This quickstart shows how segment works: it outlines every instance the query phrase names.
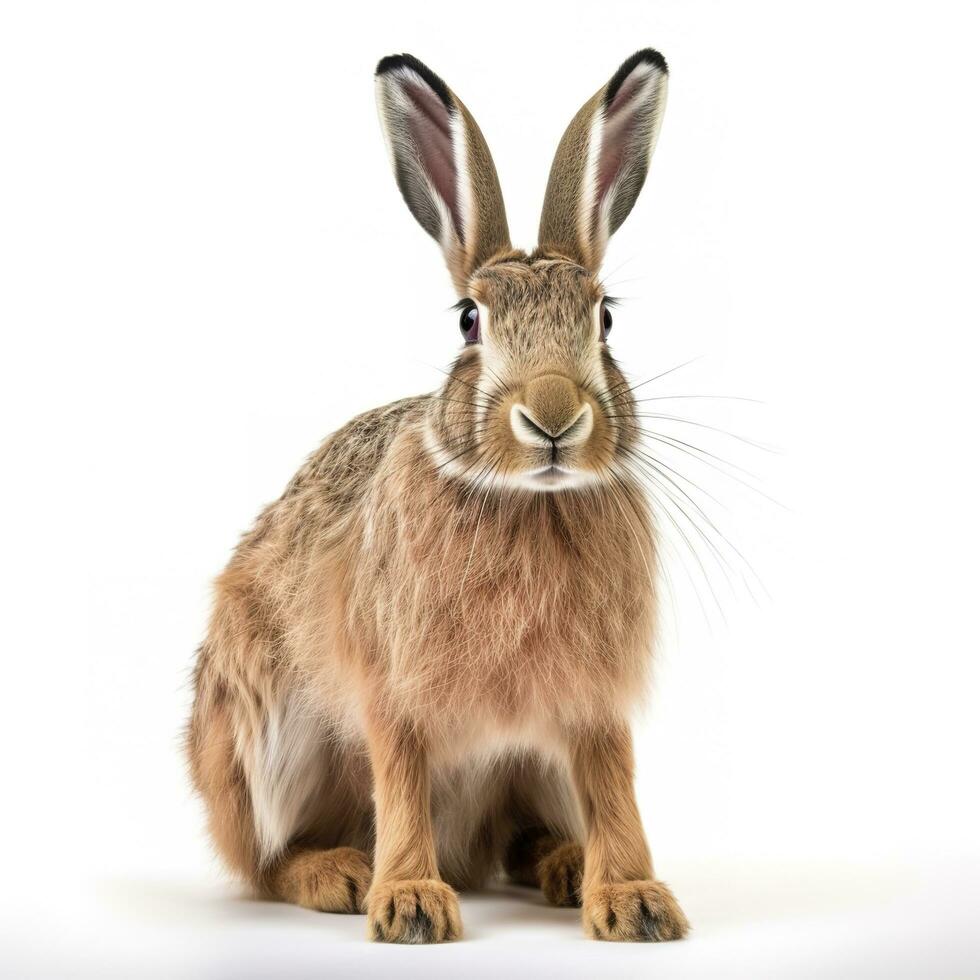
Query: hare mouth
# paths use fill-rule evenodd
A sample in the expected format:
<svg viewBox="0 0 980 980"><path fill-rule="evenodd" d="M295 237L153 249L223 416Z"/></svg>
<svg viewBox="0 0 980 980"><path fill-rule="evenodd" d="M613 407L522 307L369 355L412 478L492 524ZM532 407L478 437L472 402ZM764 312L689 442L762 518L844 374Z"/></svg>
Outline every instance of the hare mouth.
<svg viewBox="0 0 980 980"><path fill-rule="evenodd" d="M579 475L576 471L556 464L551 464L541 468L524 473L526 479L541 487L555 488L576 481Z"/></svg>

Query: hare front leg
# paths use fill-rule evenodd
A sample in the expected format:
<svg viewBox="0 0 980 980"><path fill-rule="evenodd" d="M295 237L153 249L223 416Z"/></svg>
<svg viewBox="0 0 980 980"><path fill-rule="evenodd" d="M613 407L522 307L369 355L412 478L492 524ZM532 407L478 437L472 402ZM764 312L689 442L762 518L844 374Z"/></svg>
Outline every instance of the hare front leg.
<svg viewBox="0 0 980 980"><path fill-rule="evenodd" d="M653 879L653 869L634 794L632 741L628 727L620 721L611 721L604 726L574 733L570 744L572 775L585 817L587 834L583 883L583 922L587 931L596 939L631 941L662 941L683 938L689 928L687 920L667 886Z"/></svg>
<svg viewBox="0 0 980 980"><path fill-rule="evenodd" d="M403 943L432 943L456 939L462 934L456 893L439 878L431 821L429 768L424 740L412 726L387 720L374 721L369 730L369 747L373 772L376 815L376 839L373 883L367 897L369 935L376 941Z"/></svg>

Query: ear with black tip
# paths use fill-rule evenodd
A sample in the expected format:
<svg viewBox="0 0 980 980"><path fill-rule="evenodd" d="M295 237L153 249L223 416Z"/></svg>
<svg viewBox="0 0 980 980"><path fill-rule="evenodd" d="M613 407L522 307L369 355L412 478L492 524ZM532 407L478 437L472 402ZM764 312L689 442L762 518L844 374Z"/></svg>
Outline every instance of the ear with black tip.
<svg viewBox="0 0 980 980"><path fill-rule="evenodd" d="M652 49L643 49L629 58L573 119L560 142L549 177L539 231L539 245L560 251L594 272L599 269L609 236L615 232L629 214L643 185L659 131L666 102L668 70L663 55Z"/></svg>
<svg viewBox="0 0 980 980"><path fill-rule="evenodd" d="M495 253L510 248L509 232L497 174L488 148L480 130L464 105L435 73L411 55L403 54L383 58L376 69L376 88L380 116L396 179L407 205L422 227L441 244L456 290L463 296L471 273Z"/></svg>

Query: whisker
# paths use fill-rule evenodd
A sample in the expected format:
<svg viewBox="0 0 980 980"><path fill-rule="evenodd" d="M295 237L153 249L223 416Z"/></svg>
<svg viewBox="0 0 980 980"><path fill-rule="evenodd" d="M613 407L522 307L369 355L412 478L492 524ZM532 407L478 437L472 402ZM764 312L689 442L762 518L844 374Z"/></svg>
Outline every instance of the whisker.
<svg viewBox="0 0 980 980"><path fill-rule="evenodd" d="M668 481L695 509L698 514L727 547L737 556L763 591L768 595L765 585L752 565L745 556L716 525L700 504L662 469L665 469L687 483L693 488L724 508L723 504L697 484L687 477L657 458L641 452L639 462L645 457L646 464L656 470L664 480ZM629 454L636 453L634 449L628 449Z"/></svg>
<svg viewBox="0 0 980 980"><path fill-rule="evenodd" d="M681 395L666 395L652 396L634 400L638 403L647 402L657 400L703 399L739 401L762 405L767 403L765 401L749 397L724 395L692 394L685 394Z"/></svg>
<svg viewBox="0 0 980 980"><path fill-rule="evenodd" d="M697 564L714 603L724 621L724 613L710 578L695 548L667 506L661 504L660 511L673 527L684 543ZM701 595L685 561L682 565L690 581L695 595L706 621L710 624L710 618L702 600ZM645 481L650 489L652 494L659 503L660 499L653 489L650 481Z"/></svg>
<svg viewBox="0 0 980 980"><path fill-rule="evenodd" d="M689 455L693 455L688 449L693 449L702 454L740 471L760 482L760 478L739 466L698 447L693 446L675 438L658 433L654 434L648 431L645 436L669 445L678 444L673 447ZM789 510L783 503L756 487L712 462L708 459L701 459L695 454L694 458L699 460L702 464L713 469L778 507L784 510Z"/></svg>
<svg viewBox="0 0 980 980"><path fill-rule="evenodd" d="M478 386L462 378L456 373L437 367L433 366L435 370L439 371L453 381L467 386L478 392L486 398L492 403L496 400L494 396L489 393L484 391Z"/></svg>
<svg viewBox="0 0 980 980"><path fill-rule="evenodd" d="M650 413L638 412L633 414L615 415L607 415L608 418L627 420L642 418L657 419L676 422L698 427L724 435L757 449L777 455L781 455L783 451L778 448L754 441L725 429L705 423L677 416L658 413Z"/></svg>
<svg viewBox="0 0 980 980"><path fill-rule="evenodd" d="M754 474L740 466L699 447L661 432L656 432L640 427L635 427L637 431L647 438L657 441L676 449L702 463L715 469L734 480L738 480L738 478L695 454L699 453L741 472L755 480L760 480ZM742 484L751 489L757 489L747 484Z"/></svg>
<svg viewBox="0 0 980 980"><path fill-rule="evenodd" d="M617 397L621 397L626 394L669 375L697 361L702 359L705 355L699 355L695 357L644 381L628 387L621 391L628 382L624 381L610 389L610 393L617 392Z"/></svg>
<svg viewBox="0 0 980 980"><path fill-rule="evenodd" d="M738 552L704 512L703 508L673 480L653 464L647 464L651 470L656 472L657 478L650 474L652 479L656 479L664 492L695 529L712 551L717 561L721 561L733 574L737 574L735 569L731 565L714 542L709 539L700 526L687 513L680 502L674 495L668 486L660 484L660 480L665 481L686 499L688 500L709 527L738 555Z"/></svg>

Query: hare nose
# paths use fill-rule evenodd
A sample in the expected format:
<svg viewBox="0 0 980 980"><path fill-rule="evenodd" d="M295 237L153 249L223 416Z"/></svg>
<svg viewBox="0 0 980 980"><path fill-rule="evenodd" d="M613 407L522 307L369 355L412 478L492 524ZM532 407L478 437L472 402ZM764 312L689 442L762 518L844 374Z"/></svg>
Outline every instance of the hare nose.
<svg viewBox="0 0 980 980"><path fill-rule="evenodd" d="M526 386L524 402L512 405L510 422L517 440L529 445L558 446L571 446L585 441L591 433L593 422L591 405L581 401L577 387L570 379L559 375L545 375L535 379Z"/></svg>

